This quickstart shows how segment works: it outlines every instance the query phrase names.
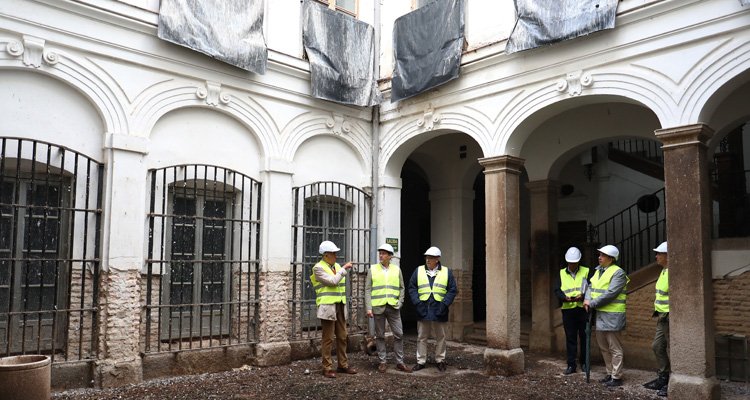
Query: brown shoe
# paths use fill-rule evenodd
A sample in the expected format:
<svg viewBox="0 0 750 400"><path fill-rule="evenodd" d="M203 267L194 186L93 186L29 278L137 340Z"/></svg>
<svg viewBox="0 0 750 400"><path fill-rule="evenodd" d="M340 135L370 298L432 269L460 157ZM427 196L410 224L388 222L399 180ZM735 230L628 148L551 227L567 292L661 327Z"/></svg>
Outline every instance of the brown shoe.
<svg viewBox="0 0 750 400"><path fill-rule="evenodd" d="M387 370L387 364L385 363L380 363L378 367L378 371L382 373L385 373Z"/></svg>
<svg viewBox="0 0 750 400"><path fill-rule="evenodd" d="M357 374L358 370L352 367L338 367L337 370L337 372L349 374Z"/></svg>
<svg viewBox="0 0 750 400"><path fill-rule="evenodd" d="M323 373L324 376L328 378L336 378L336 373L332 370L324 370Z"/></svg>
<svg viewBox="0 0 750 400"><path fill-rule="evenodd" d="M407 372L405 373L410 373L413 371L409 367L402 363L398 364L397 364L396 368L400 371Z"/></svg>

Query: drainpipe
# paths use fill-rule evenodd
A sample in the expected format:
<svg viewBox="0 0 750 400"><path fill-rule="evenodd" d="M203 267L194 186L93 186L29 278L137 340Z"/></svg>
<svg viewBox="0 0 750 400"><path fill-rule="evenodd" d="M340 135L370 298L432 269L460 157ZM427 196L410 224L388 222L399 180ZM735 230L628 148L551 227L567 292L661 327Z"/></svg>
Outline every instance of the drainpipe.
<svg viewBox="0 0 750 400"><path fill-rule="evenodd" d="M371 251L371 262L377 261L378 231L379 199L379 181L378 177L379 173L379 105L372 106L371 150L372 160L371 160L372 199L371 236L370 235ZM381 24L381 0L374 0L374 59L373 68L376 85L379 78L380 46Z"/></svg>

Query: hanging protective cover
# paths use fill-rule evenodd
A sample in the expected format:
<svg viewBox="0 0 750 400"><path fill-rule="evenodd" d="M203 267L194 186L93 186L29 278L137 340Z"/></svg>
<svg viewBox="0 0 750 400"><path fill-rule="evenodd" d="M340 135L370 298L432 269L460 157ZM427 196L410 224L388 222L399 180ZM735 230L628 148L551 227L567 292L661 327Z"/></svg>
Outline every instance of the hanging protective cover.
<svg viewBox="0 0 750 400"><path fill-rule="evenodd" d="M317 2L306 0L303 6L303 44L309 60L311 75L312 95L317 98L345 104L361 106L369 106L377 104L382 100L374 74L374 31L373 27L346 14L334 11Z"/></svg>
<svg viewBox="0 0 750 400"><path fill-rule="evenodd" d="M464 0L437 0L399 18L395 22L393 33L393 43L395 64L393 73L391 101L394 102L411 97L450 81L458 77L464 41Z"/></svg>
<svg viewBox="0 0 750 400"><path fill-rule="evenodd" d="M158 25L158 38L190 48L237 67L261 74L265 73L267 60L267 49L263 33L263 12L264 8L262 0L161 0Z"/></svg>
<svg viewBox="0 0 750 400"><path fill-rule="evenodd" d="M508 40L505 50L508 54L589 34L600 30L614 28L618 0L556 0L552 1L530 0L514 0L518 19L514 28Z"/></svg>
<svg viewBox="0 0 750 400"><path fill-rule="evenodd" d="M747 6L750 5L750 0L740 0L740 4L743 6Z"/></svg>

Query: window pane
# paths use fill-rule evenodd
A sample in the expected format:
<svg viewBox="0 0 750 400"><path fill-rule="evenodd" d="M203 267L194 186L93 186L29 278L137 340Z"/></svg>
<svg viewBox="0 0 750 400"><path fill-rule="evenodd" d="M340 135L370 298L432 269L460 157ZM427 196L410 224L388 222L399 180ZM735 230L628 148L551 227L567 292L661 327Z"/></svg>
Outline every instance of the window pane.
<svg viewBox="0 0 750 400"><path fill-rule="evenodd" d="M170 285L170 304L189 304L193 302L193 263L189 262L178 262L173 261L171 264ZM184 311L189 310L189 306L180 308ZM173 311L177 311L179 309L173 309Z"/></svg>
<svg viewBox="0 0 750 400"><path fill-rule="evenodd" d="M345 10L353 14L356 14L356 0L336 0L336 5L338 10L339 9Z"/></svg>

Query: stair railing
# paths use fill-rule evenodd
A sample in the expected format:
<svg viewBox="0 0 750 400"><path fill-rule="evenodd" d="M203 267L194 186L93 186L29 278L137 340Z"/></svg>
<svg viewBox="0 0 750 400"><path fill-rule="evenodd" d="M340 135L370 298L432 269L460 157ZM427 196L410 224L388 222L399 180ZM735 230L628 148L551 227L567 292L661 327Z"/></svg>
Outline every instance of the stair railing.
<svg viewBox="0 0 750 400"><path fill-rule="evenodd" d="M663 165L663 155L662 144L654 140L638 139L622 139L624 140L613 141L608 144L609 149L616 150L646 159Z"/></svg>
<svg viewBox="0 0 750 400"><path fill-rule="evenodd" d="M620 255L616 263L628 273L633 272L640 268L653 262L655 254L652 249L666 239L666 205L664 199L664 189L660 189L652 194L641 197L639 201L619 212L597 225L589 225L588 234L588 241L598 246L608 244L615 245L620 251Z"/></svg>

